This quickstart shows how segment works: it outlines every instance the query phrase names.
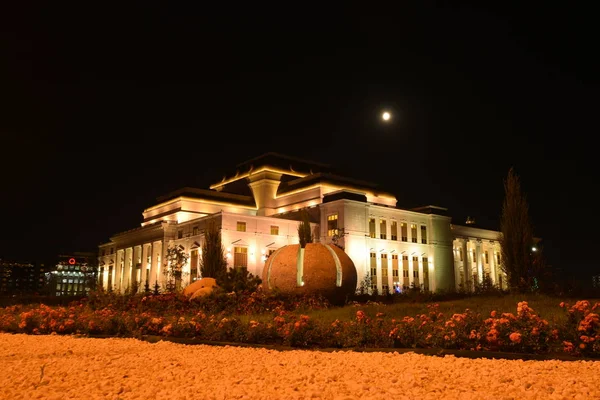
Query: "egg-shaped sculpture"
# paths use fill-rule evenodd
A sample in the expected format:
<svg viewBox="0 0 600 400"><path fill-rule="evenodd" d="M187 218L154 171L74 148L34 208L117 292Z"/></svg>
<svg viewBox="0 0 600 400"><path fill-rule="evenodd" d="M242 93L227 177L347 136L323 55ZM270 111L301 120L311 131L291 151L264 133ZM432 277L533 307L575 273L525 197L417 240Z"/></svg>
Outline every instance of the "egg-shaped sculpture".
<svg viewBox="0 0 600 400"><path fill-rule="evenodd" d="M283 246L270 255L264 266L262 279L264 290L277 290L283 293L306 294L320 294L330 299L336 299L336 302L355 292L357 283L357 272L354 264L350 257L338 246L318 243L309 243L303 248L298 244Z"/></svg>

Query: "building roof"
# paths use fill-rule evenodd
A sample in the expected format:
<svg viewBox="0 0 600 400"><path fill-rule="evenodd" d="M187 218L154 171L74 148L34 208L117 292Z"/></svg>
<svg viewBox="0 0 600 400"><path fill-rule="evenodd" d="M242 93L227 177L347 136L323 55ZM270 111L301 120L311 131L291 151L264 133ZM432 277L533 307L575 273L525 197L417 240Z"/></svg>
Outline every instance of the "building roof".
<svg viewBox="0 0 600 400"><path fill-rule="evenodd" d="M408 210L411 211L418 212L426 214L434 214L438 215L447 216L448 214L448 210L447 208L431 205L426 205L428 206L423 206L410 209ZM401 207L396 207L399 208Z"/></svg>
<svg viewBox="0 0 600 400"><path fill-rule="evenodd" d="M239 181L244 181L253 174L263 171L269 171L281 175L280 180L284 182L300 177L304 177L311 174L322 172L332 172L332 168L329 165L286 155L270 152L238 164L235 173L232 172L229 176L224 176L221 181L210 186L210 189L215 189L221 191L233 192L237 193L240 190L245 190L240 187L235 185Z"/></svg>
<svg viewBox="0 0 600 400"><path fill-rule="evenodd" d="M235 204L253 207L256 206L253 196L234 193L188 187L185 187L171 192L166 195L157 198L157 202L161 203L180 197L200 198L206 200L223 201Z"/></svg>
<svg viewBox="0 0 600 400"><path fill-rule="evenodd" d="M278 189L277 195L281 195L292 191L308 187L317 184L330 184L334 186L339 186L362 190L368 190L377 193L377 186L376 184L368 182L345 177L329 173L314 173L301 178L298 178L281 184ZM378 193L379 194L388 194L386 193Z"/></svg>
<svg viewBox="0 0 600 400"><path fill-rule="evenodd" d="M276 167L282 169L291 169L308 173L312 170L314 172L332 171L332 167L330 165L314 161L273 152L269 152L243 162L237 165L236 168L241 171L247 171L251 169L255 169L259 167L268 166Z"/></svg>

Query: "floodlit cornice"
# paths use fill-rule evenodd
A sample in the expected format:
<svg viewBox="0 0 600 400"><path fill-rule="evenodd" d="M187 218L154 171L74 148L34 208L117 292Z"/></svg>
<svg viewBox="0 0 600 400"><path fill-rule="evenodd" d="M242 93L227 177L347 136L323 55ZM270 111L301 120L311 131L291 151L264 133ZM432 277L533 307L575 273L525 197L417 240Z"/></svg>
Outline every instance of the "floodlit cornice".
<svg viewBox="0 0 600 400"><path fill-rule="evenodd" d="M251 176L252 175L263 172L272 172L287 175L298 177L304 177L309 175L305 173L301 173L289 170L286 170L274 167L268 166L264 166L255 170L251 170L247 172L233 177L228 179L224 179L220 182L212 185L208 188L212 189L216 189L223 186L228 184Z"/></svg>
<svg viewBox="0 0 600 400"><path fill-rule="evenodd" d="M368 190L364 190L355 187L335 185L319 183L318 183L302 188L296 189L291 191L276 195L275 198L277 199L301 193L310 190L317 188L332 189L332 191L347 191L359 194L364 194L370 197L396 201L397 199L392 196L381 194L376 194L372 191Z"/></svg>
<svg viewBox="0 0 600 400"><path fill-rule="evenodd" d="M252 210L258 209L254 206L250 206L229 202L214 200L207 200L198 198L194 198L185 196L181 196L171 200L154 206L144 210L144 213L152 211L178 202L185 201L213 205L224 205L222 206L241 208Z"/></svg>

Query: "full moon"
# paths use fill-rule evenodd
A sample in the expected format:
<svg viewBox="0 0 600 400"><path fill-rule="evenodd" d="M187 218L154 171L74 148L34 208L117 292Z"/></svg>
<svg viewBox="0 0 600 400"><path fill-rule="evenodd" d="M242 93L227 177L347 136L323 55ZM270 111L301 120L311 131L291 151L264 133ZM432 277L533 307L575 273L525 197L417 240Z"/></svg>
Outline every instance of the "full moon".
<svg viewBox="0 0 600 400"><path fill-rule="evenodd" d="M382 118L384 121L388 121L391 117L390 113L386 111L387 112L383 112L382 117Z"/></svg>

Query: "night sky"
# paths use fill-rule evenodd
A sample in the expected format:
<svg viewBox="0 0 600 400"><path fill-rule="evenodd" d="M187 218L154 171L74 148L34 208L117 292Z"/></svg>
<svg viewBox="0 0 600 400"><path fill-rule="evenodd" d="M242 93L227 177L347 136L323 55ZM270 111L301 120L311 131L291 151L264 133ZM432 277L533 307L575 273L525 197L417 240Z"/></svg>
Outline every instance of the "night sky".
<svg viewBox="0 0 600 400"><path fill-rule="evenodd" d="M430 204L447 207L457 224L470 215L483 227L498 228L504 191L503 182L511 165L520 177L537 237L542 237L548 261L576 274L600 273L596 251L598 216L596 211L597 153L595 148L597 91L597 30L591 9L538 3L539 8L475 8L421 0L402 7L375 2L326 8L320 3L273 3L258 8L254 2L244 8L228 2L221 9L145 2L140 7L81 4L52 4L2 12L0 48L0 172L2 220L0 258L33 261L75 251L93 251L112 234L139 226L144 208L153 205L156 197L183 186L205 187L236 171L235 165L266 152L278 152L331 164L345 175L379 183L381 188L395 193L402 208ZM394 122L384 125L379 117L383 109L392 110Z"/></svg>

